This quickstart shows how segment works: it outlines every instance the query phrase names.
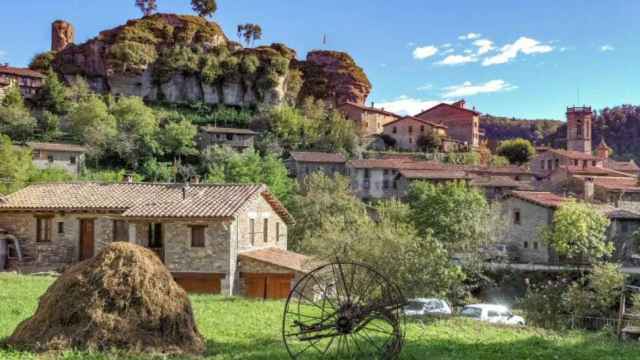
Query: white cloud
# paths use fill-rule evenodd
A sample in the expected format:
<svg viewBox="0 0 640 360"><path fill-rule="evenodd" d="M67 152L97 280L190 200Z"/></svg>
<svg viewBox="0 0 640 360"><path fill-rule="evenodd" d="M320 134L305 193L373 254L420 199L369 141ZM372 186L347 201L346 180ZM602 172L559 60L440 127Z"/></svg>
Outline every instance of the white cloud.
<svg viewBox="0 0 640 360"><path fill-rule="evenodd" d="M469 63L476 62L479 60L473 55L450 55L435 64L442 65L459 65Z"/></svg>
<svg viewBox="0 0 640 360"><path fill-rule="evenodd" d="M615 50L615 47L611 46L613 45L606 44L600 47L600 51L604 52L613 51Z"/></svg>
<svg viewBox="0 0 640 360"><path fill-rule="evenodd" d="M444 50L441 52L441 56L442 54L443 56L454 52L456 51L452 48L448 48Z"/></svg>
<svg viewBox="0 0 640 360"><path fill-rule="evenodd" d="M450 43L446 43L441 46L441 47L446 49L447 48L451 48L452 46L452 44Z"/></svg>
<svg viewBox="0 0 640 360"><path fill-rule="evenodd" d="M480 55L484 54L494 49L492 41L487 39L481 39L474 41L473 44L478 47L477 54Z"/></svg>
<svg viewBox="0 0 640 360"><path fill-rule="evenodd" d="M421 60L428 58L434 55L438 52L438 48L434 46L430 45L431 46L418 47L414 49L413 54L414 59Z"/></svg>
<svg viewBox="0 0 640 360"><path fill-rule="evenodd" d="M384 101L380 103L376 103L376 106L382 107L386 110L396 113L400 115L415 115L440 103L443 101L433 100L429 100L413 98L409 97L405 95L403 95L391 101Z"/></svg>
<svg viewBox="0 0 640 360"><path fill-rule="evenodd" d="M427 84L423 85L417 88L417 90L421 91L425 91L429 90L433 88L433 85L431 84Z"/></svg>
<svg viewBox="0 0 640 360"><path fill-rule="evenodd" d="M553 51L553 47L549 45L541 43L537 40L525 37L521 37L513 43L505 45L502 47L497 55L491 57L485 58L482 64L483 66L487 66L506 63L516 58L520 52L527 55L539 53L547 53Z"/></svg>
<svg viewBox="0 0 640 360"><path fill-rule="evenodd" d="M475 85L468 81L463 83L464 84L450 86L443 88L444 92L442 95L443 98L457 98L485 93L491 93L508 91L517 89L517 86L512 85L502 80L491 80L483 84L479 84Z"/></svg>
<svg viewBox="0 0 640 360"><path fill-rule="evenodd" d="M470 54L474 52L473 51L469 49L465 49L463 52L466 54Z"/></svg>
<svg viewBox="0 0 640 360"><path fill-rule="evenodd" d="M463 40L471 40L479 38L482 35L478 33L469 32L471 33L459 36L458 39Z"/></svg>

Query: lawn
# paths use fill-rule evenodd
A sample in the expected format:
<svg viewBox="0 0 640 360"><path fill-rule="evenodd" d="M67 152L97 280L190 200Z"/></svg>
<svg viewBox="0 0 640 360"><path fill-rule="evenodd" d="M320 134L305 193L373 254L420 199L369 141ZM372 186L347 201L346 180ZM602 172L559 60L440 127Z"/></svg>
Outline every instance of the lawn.
<svg viewBox="0 0 640 360"><path fill-rule="evenodd" d="M621 344L606 334L578 332L559 333L533 328L515 328L491 326L467 320L452 319L434 321L428 324L408 323L406 329L407 335L405 348L402 354L402 359L505 359L614 359L619 360L640 358L640 345ZM283 301L251 301L243 299L193 295L192 299L199 328L207 340L206 359L288 359L287 353L280 339ZM32 314L36 307L38 298L52 282L53 278L18 276L11 274L0 274L0 339L9 336L18 323ZM151 355L134 356L115 353L97 353L69 352L58 354L37 355L28 353L20 353L6 349L0 351L0 359L155 359Z"/></svg>

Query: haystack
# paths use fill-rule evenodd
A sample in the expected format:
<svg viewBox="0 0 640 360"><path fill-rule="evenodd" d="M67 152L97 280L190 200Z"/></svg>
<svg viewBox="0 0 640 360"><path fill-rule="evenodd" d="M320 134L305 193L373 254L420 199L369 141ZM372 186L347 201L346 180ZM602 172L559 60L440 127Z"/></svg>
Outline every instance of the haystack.
<svg viewBox="0 0 640 360"><path fill-rule="evenodd" d="M96 256L72 267L59 277L41 298L35 315L21 323L7 341L8 346L34 351L62 350L71 348L97 350L120 349L128 351L173 354L197 354L204 350L203 338L197 330L190 301L185 291L176 284L166 268L152 251L129 243L115 243L107 247Z"/></svg>

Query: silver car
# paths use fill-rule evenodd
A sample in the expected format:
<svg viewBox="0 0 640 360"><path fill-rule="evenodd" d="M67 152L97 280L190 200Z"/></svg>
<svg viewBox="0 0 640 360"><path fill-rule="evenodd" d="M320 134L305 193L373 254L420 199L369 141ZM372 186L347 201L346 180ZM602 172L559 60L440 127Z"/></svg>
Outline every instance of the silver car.
<svg viewBox="0 0 640 360"><path fill-rule="evenodd" d="M433 298L417 298L409 300L407 305L404 308L404 314L408 316L422 316L430 314L441 314L448 315L452 314L451 308L445 300Z"/></svg>

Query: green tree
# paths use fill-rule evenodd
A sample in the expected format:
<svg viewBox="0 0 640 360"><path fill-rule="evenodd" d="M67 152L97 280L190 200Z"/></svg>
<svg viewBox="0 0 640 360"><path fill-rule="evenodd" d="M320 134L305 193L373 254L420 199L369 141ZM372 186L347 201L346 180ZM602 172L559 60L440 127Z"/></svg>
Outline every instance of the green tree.
<svg viewBox="0 0 640 360"><path fill-rule="evenodd" d="M71 132L74 139L90 146L92 154L99 154L106 150L108 145L117 133L116 128L116 119L109 112L107 106L101 98L95 95L91 95L90 97L76 105L67 116L67 120L71 125Z"/></svg>
<svg viewBox="0 0 640 360"><path fill-rule="evenodd" d="M152 157L160 152L160 146L157 140L158 121L152 109L146 106L141 98L137 97L125 97L118 100L111 108L111 113L116 120L117 128L117 133L113 147L115 151L132 169L136 169L144 160Z"/></svg>
<svg viewBox="0 0 640 360"><path fill-rule="evenodd" d="M0 107L0 132L10 136L13 140L23 141L33 137L33 131L37 124L36 120L31 114L24 102L20 90L16 85L12 85L7 92Z"/></svg>
<svg viewBox="0 0 640 360"><path fill-rule="evenodd" d="M215 147L208 150L204 155L203 162L206 167L207 177L207 182L220 183L262 183L267 185L272 193L283 203L288 204L289 199L295 188L295 181L288 177L288 171L284 164L277 158L271 154L262 157L257 153L251 150L240 153L238 153L227 147Z"/></svg>
<svg viewBox="0 0 640 360"><path fill-rule="evenodd" d="M497 154L504 157L508 159L511 164L516 164L520 165L529 162L532 157L535 156L535 148L532 143L528 140L520 138L505 140L500 142L500 144L497 149Z"/></svg>
<svg viewBox="0 0 640 360"><path fill-rule="evenodd" d="M200 17L212 17L217 10L217 5L216 0L191 0L192 7L193 11L197 13Z"/></svg>
<svg viewBox="0 0 640 360"><path fill-rule="evenodd" d="M579 318L586 317L613 317L617 309L616 305L624 288L625 280L625 275L621 270L620 265L609 263L596 263L586 277L575 282L568 287L564 295L564 299L566 310L574 316Z"/></svg>
<svg viewBox="0 0 640 360"><path fill-rule="evenodd" d="M243 39L247 46L254 44L255 40L258 40L262 38L262 30L261 26L257 24L248 23L246 24L242 24L237 26L237 34L239 39Z"/></svg>
<svg viewBox="0 0 640 360"><path fill-rule="evenodd" d="M0 194L7 194L18 190L26 185L30 175L35 170L31 160L31 152L29 149L16 147L8 136L0 134Z"/></svg>
<svg viewBox="0 0 640 360"><path fill-rule="evenodd" d="M46 141L50 141L59 137L63 134L60 130L60 117L53 113L46 110L41 112L37 116L37 125L40 130L41 138Z"/></svg>
<svg viewBox="0 0 640 360"><path fill-rule="evenodd" d="M30 69L43 73L47 73L52 70L52 63L54 60L57 53L53 51L50 51L37 54L33 57L29 65Z"/></svg>
<svg viewBox="0 0 640 360"><path fill-rule="evenodd" d="M603 257L611 255L614 248L612 243L607 241L607 237L606 233L610 223L609 219L593 206L589 204L571 201L562 205L555 211L551 227L545 230L545 239L548 244L553 247L558 255L567 257L574 260L592 263Z"/></svg>
<svg viewBox="0 0 640 360"><path fill-rule="evenodd" d="M50 70L42 88L37 95L36 101L40 107L55 114L61 115L65 113L70 109L65 97L66 92L65 87L59 79L56 73Z"/></svg>
<svg viewBox="0 0 640 360"><path fill-rule="evenodd" d="M176 173L175 168L172 163L166 162L159 162L154 158L152 158L146 161L145 161L141 168L141 173L144 177L146 181L159 182L172 182L175 178Z"/></svg>
<svg viewBox="0 0 640 360"><path fill-rule="evenodd" d="M136 0L135 2L135 6L138 7L143 14L143 16L149 16L153 14L153 13L157 11L157 5L156 0Z"/></svg>
<svg viewBox="0 0 640 360"><path fill-rule="evenodd" d="M28 179L28 183L44 183L59 182L70 181L74 179L74 178L69 172L62 168L58 167L49 167L51 168L39 169L33 169Z"/></svg>
<svg viewBox="0 0 640 360"><path fill-rule="evenodd" d="M411 208L411 219L422 236L429 232L444 245L450 253L461 252L470 252L477 251L480 246L491 242L496 238L493 214L497 211L492 211L484 196L477 190L468 186L462 182L451 182L439 185L426 182L415 182L409 188L407 200Z"/></svg>
<svg viewBox="0 0 640 360"><path fill-rule="evenodd" d="M441 136L434 131L428 131L426 134L420 135L416 141L416 144L419 150L426 152L435 152L439 151L442 146L442 140Z"/></svg>
<svg viewBox="0 0 640 360"><path fill-rule="evenodd" d="M183 156L190 155L197 153L194 140L197 133L197 127L193 125L190 121L183 119L181 120L168 123L160 132L160 138L165 154L170 154L179 159Z"/></svg>

